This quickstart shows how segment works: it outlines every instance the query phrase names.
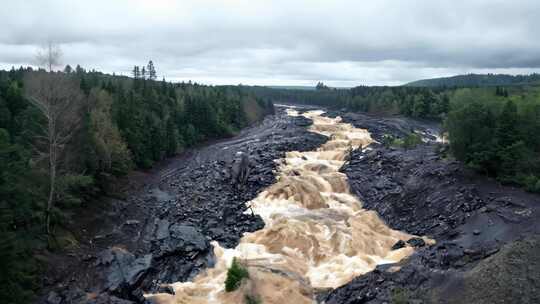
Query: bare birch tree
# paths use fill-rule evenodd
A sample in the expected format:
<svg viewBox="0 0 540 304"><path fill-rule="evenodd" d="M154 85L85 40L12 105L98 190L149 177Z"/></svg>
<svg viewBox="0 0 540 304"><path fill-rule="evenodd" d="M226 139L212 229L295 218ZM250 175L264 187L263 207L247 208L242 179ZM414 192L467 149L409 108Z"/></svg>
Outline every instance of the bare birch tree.
<svg viewBox="0 0 540 304"><path fill-rule="evenodd" d="M39 66L43 66L50 72L52 72L54 68L60 65L61 63L62 51L59 45L53 43L53 42L49 41L46 45L42 46L37 52L36 56L36 60Z"/></svg>
<svg viewBox="0 0 540 304"><path fill-rule="evenodd" d="M59 64L61 51L58 46L50 44L38 54L38 59L49 71L29 72L25 77L25 95L37 108L44 116L46 123L42 133L35 136L34 150L37 162L47 162L46 167L48 171L49 185L45 222L47 234L50 234L51 212L54 206L60 166L67 146L81 125L82 120L81 109L85 98L80 89L79 84L75 79L62 73L53 72L53 68Z"/></svg>

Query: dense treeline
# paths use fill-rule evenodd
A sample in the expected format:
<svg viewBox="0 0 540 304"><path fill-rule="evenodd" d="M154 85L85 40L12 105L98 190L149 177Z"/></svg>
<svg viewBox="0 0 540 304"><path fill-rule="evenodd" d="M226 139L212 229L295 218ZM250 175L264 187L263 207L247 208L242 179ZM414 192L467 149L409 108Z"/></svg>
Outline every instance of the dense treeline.
<svg viewBox="0 0 540 304"><path fill-rule="evenodd" d="M31 250L41 242L37 236L43 231L42 226L35 225L39 218L43 218L43 206L45 194L45 178L39 170L31 170L30 160L32 155L32 148L30 144L30 131L35 131L41 119L23 96L22 91L22 79L12 73L11 77L7 77L6 73L0 73L0 80L0 274L0 295L6 303L22 302L32 295L32 291L36 286L35 274L38 266L34 259L29 259Z"/></svg>
<svg viewBox="0 0 540 304"><path fill-rule="evenodd" d="M317 105L333 107L337 107L343 104L346 100L351 98L350 91L345 89L319 89L315 90L297 89L277 88L273 88L261 86L241 86L240 88L244 91L257 96L265 100L269 100L275 103L292 104L300 104Z"/></svg>
<svg viewBox="0 0 540 304"><path fill-rule="evenodd" d="M35 288L39 265L34 257L37 250L62 246L55 237L58 228L69 219L69 211L96 196L109 191L113 181L126 174L133 168L148 168L155 162L208 139L230 136L249 124L261 119L265 115L273 112L273 105L234 87L214 87L188 83L175 84L156 80L154 67L151 61L145 72L134 73L134 78L107 75L94 71L86 71L78 65L75 69L68 66L61 72L34 71L30 69L0 71L0 271L0 295L5 303L27 302Z"/></svg>
<svg viewBox="0 0 540 304"><path fill-rule="evenodd" d="M303 90L272 89L263 87L245 87L244 89L266 99L276 102L318 105L352 111L388 114L399 114L416 118L436 119L443 122L449 135L451 150L454 156L475 170L497 178L501 182L520 185L531 191L540 192L540 126L540 88L535 86L506 86L458 88L438 87L375 87L361 86L349 89L331 89L319 82L313 91ZM540 75L535 74L528 76L510 76L511 80L518 82L535 80ZM490 75L505 78L509 75Z"/></svg>
<svg viewBox="0 0 540 304"><path fill-rule="evenodd" d="M448 111L449 105L449 99L445 90L438 90L423 88L395 87L373 87L361 86L350 89L352 98L343 106L354 111L391 114L401 114L407 116L418 118L431 118L440 119Z"/></svg>
<svg viewBox="0 0 540 304"><path fill-rule="evenodd" d="M410 87L379 87L361 86L349 89L333 89L329 88L322 83L318 83L316 90L307 90L275 89L264 87L243 87L245 91L252 93L264 99L272 101L276 103L293 103L300 104L319 105L331 108L343 108L348 110L384 114L399 114L419 118L430 118L441 119L444 114L448 112L449 100L446 89L437 89Z"/></svg>
<svg viewBox="0 0 540 304"><path fill-rule="evenodd" d="M476 170L495 177L502 182L521 185L530 191L540 192L540 87L514 87L507 90L489 88L465 89L456 90L451 97L451 109L446 120L445 125L449 135L450 146L454 156Z"/></svg>
<svg viewBox="0 0 540 304"><path fill-rule="evenodd" d="M474 74L460 75L449 77L438 78L419 80L406 84L406 86L427 87L472 87L495 86L523 85L532 84L540 84L540 74L533 73L529 75L518 75L496 74Z"/></svg>

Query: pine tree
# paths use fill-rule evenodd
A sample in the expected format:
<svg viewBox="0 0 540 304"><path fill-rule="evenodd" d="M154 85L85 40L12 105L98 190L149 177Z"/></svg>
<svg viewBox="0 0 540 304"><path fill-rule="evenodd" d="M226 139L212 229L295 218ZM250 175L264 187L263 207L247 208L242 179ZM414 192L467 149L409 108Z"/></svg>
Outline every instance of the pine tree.
<svg viewBox="0 0 540 304"><path fill-rule="evenodd" d="M519 134L517 128L518 119L517 108L516 104L512 100L506 101L506 103L498 119L497 130L496 135L498 146L502 148L509 146L513 144L519 140Z"/></svg>
<svg viewBox="0 0 540 304"><path fill-rule="evenodd" d="M316 90L329 90L329 87L327 86L322 82L318 82L316 86Z"/></svg>
<svg viewBox="0 0 540 304"><path fill-rule="evenodd" d="M132 74L134 79L139 79L140 77L140 73L139 66L134 66L133 71L132 69Z"/></svg>
<svg viewBox="0 0 540 304"><path fill-rule="evenodd" d="M175 125L173 119L169 118L167 121L166 126L166 135L167 143L166 150L167 156L172 156L177 152L179 144L178 141L179 135L178 130Z"/></svg>
<svg viewBox="0 0 540 304"><path fill-rule="evenodd" d="M77 65L75 71L77 75L81 75L85 73L85 70L79 65Z"/></svg>
<svg viewBox="0 0 540 304"><path fill-rule="evenodd" d="M80 89L87 95L89 94L91 87L91 86L87 81L85 76L81 77L80 85Z"/></svg>
<svg viewBox="0 0 540 304"><path fill-rule="evenodd" d="M517 172L517 164L527 153L525 145L520 139L518 127L518 121L517 106L513 101L509 100L505 105L497 121L496 139L497 141L497 155L500 161L498 171L499 179L505 181L509 181L514 177Z"/></svg>
<svg viewBox="0 0 540 304"><path fill-rule="evenodd" d="M152 80L156 80L157 77L154 65L151 59L148 63L147 67L148 75L148 79Z"/></svg>

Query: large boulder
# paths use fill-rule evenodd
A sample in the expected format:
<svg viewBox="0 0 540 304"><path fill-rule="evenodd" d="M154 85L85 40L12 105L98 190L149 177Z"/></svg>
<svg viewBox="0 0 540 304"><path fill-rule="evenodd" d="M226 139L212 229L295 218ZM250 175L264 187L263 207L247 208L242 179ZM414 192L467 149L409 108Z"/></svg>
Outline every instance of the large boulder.
<svg viewBox="0 0 540 304"><path fill-rule="evenodd" d="M161 239L159 247L159 255L160 257L177 253L186 253L206 251L209 247L209 243L205 236L197 229L191 225L181 224L172 224L168 230L168 237Z"/></svg>
<svg viewBox="0 0 540 304"><path fill-rule="evenodd" d="M136 289L150 268L152 260L152 255L148 254L138 258L125 249L114 247L104 251L100 256L97 263L105 267L106 279L104 289L115 294L117 294L127 298L131 298L133 290Z"/></svg>

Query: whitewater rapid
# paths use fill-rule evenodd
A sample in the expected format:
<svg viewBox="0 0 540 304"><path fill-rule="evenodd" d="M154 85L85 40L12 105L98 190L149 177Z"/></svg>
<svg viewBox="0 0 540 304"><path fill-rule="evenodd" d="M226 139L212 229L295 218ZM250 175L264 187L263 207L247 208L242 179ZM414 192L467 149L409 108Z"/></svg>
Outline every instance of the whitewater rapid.
<svg viewBox="0 0 540 304"><path fill-rule="evenodd" d="M378 216L376 212L362 209L362 203L350 192L346 175L339 171L352 149L365 148L372 142L369 132L342 122L340 117L332 118L322 116L323 111L310 111L301 115L313 120L310 131L325 135L330 139L315 151L303 152L287 152L284 159L277 160L279 165L276 174L277 181L247 204L265 221L265 227L258 231L245 234L236 248L230 249L221 248L217 242L212 242L216 259L215 266L201 273L191 282L181 282L170 284L176 294L147 294L146 298L155 303L216 303L233 304L244 303L246 296L266 304L313 303L316 292L344 285L357 276L373 270L378 264L395 263L413 253L413 247L390 250L398 240L408 241L413 235L390 229ZM249 278L234 292L225 292L224 286L227 270L235 256L249 272ZM288 109L288 114L294 116L300 115L295 109Z"/></svg>

